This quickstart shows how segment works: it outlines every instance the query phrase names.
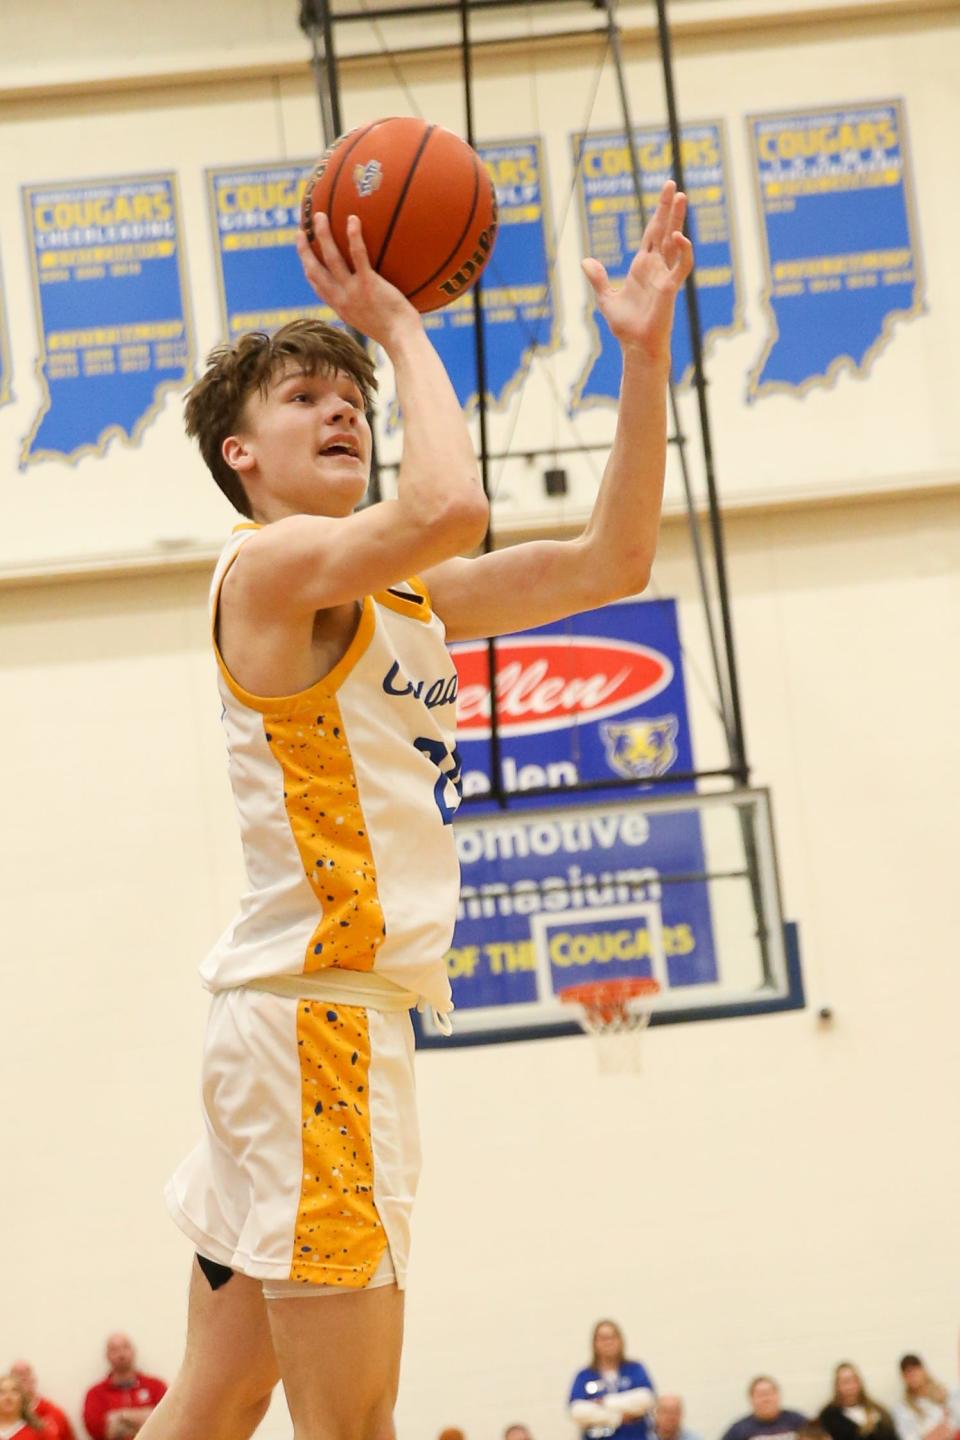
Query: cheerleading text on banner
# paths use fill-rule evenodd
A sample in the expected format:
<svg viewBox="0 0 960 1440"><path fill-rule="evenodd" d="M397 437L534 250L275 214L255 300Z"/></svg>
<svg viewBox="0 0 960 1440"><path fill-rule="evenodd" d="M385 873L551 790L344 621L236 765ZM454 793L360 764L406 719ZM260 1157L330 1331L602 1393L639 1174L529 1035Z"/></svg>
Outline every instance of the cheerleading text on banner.
<svg viewBox="0 0 960 1440"><path fill-rule="evenodd" d="M748 378L748 399L780 390L800 395L815 384L831 384L842 368L862 377L891 334L895 321L922 313L924 308L918 231L908 161L902 102L892 101L751 117L748 126L762 224L765 274L763 298L770 329L763 352Z"/></svg>
<svg viewBox="0 0 960 1440"><path fill-rule="evenodd" d="M659 954L665 962L664 986L691 987L716 981L717 969L700 816L696 811L646 813L630 808L629 790L572 793L558 788L556 794L511 801L509 825L486 829L479 817L497 807L492 801L462 805L455 825L462 876L458 921L447 961L457 1010L503 1006L503 1027L530 1023L531 1008L542 1002L543 966L537 964L537 935L546 946L555 985L624 974L651 973ZM693 768L675 603L626 601L496 641L497 696L502 779L507 791L590 782L658 779ZM453 646L459 684L458 745L465 798L490 791L490 696L488 650L484 641ZM690 779L657 786L657 794L691 791Z"/></svg>
<svg viewBox="0 0 960 1440"><path fill-rule="evenodd" d="M689 206L689 230L695 251L695 276L703 341L705 352L716 337L740 331L743 324L738 271L733 244L731 207L724 133L720 120L683 125L681 132L682 163ZM584 253L601 261L614 281L623 280L642 238L632 166L624 131L573 136L573 153L577 171ZM593 338L592 351L571 395L574 409L618 400L621 374L621 357L618 343L599 316L591 290L587 320ZM661 127L634 128L636 153L647 220L653 215L662 186L672 173L672 144L668 130ZM694 370L685 292L678 293L671 344L673 381L679 385L689 382Z"/></svg>
<svg viewBox="0 0 960 1440"><path fill-rule="evenodd" d="M558 341L558 318L552 295L551 278L554 262L554 245L547 209L546 179L541 139L537 138L476 146L493 181L498 203L498 228L494 249L482 276L481 291L484 325L487 402L496 407L503 407L527 370L533 352L549 353ZM450 377L462 408L469 409L476 404L478 389L475 344L474 298L472 289L441 310L423 315L425 328ZM387 428L397 429L400 415L394 402Z"/></svg>
<svg viewBox="0 0 960 1440"><path fill-rule="evenodd" d="M21 466L49 457L73 461L85 453L100 452L113 436L135 442L158 411L168 390L180 391L190 377L194 348L182 245L182 229L176 179L171 173L24 187L23 191L40 349L38 367L45 401L22 447Z"/></svg>
<svg viewBox="0 0 960 1440"><path fill-rule="evenodd" d="M295 246L303 194L314 163L306 161L214 168L206 170L210 210L216 238L216 256L221 315L225 335L231 343L250 330L272 333L292 320L307 317L340 325L337 315L317 297L305 277Z"/></svg>

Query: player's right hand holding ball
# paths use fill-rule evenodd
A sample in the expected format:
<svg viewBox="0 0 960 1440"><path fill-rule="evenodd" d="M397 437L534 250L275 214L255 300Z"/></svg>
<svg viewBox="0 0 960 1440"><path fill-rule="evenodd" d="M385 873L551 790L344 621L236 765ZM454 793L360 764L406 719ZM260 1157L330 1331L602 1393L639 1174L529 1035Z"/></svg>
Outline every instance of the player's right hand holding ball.
<svg viewBox="0 0 960 1440"><path fill-rule="evenodd" d="M330 306L345 323L382 346L389 353L403 336L423 329L419 313L398 289L373 269L364 243L360 219L352 214L347 221L349 256L345 257L334 242L327 214L320 212L315 215L313 224L316 252L301 229L297 231L296 244L307 281L321 300Z"/></svg>

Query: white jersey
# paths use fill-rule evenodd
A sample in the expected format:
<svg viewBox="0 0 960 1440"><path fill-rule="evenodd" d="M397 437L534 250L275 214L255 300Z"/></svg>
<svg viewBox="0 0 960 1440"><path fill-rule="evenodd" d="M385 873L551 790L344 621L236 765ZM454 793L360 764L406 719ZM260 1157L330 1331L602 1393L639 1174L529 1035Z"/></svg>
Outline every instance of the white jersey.
<svg viewBox="0 0 960 1440"><path fill-rule="evenodd" d="M451 820L459 803L459 762L455 747L457 676L425 587L415 579L364 599L358 628L345 654L328 675L300 693L280 698L257 697L242 689L228 672L216 643L216 617L222 578L256 525L239 526L218 561L211 588L211 610L232 786L238 811L249 888L234 919L201 966L202 981L212 992L277 976L313 975L328 969L370 973L412 992L443 1013L453 1007L443 958L452 938L459 892L459 869Z"/></svg>

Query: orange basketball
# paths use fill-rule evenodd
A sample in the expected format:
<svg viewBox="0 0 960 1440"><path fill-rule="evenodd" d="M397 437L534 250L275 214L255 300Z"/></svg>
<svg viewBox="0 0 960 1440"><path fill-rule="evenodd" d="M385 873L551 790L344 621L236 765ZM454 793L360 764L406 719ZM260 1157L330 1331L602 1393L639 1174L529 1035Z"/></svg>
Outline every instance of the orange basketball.
<svg viewBox="0 0 960 1440"><path fill-rule="evenodd" d="M313 218L319 210L328 214L334 239L344 256L348 255L346 220L351 213L360 217L365 244L373 267L400 290L420 312L435 311L465 293L481 274L492 252L497 228L497 203L492 181L475 151L452 132L416 118L394 117L367 123L338 138L321 158L308 180L302 203L302 226L313 245Z"/></svg>

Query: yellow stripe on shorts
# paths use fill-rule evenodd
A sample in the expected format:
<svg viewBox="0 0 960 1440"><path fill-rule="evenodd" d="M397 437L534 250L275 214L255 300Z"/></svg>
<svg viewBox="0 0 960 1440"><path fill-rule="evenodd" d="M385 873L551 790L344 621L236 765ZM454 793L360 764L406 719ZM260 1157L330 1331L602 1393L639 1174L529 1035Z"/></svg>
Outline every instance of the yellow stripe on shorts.
<svg viewBox="0 0 960 1440"><path fill-rule="evenodd" d="M374 1202L374 1170L369 1091L370 1041L366 1008L301 999L297 1012L297 1036L301 1081L302 1141L303 1168L290 1280L361 1288L372 1278L388 1241Z"/></svg>

